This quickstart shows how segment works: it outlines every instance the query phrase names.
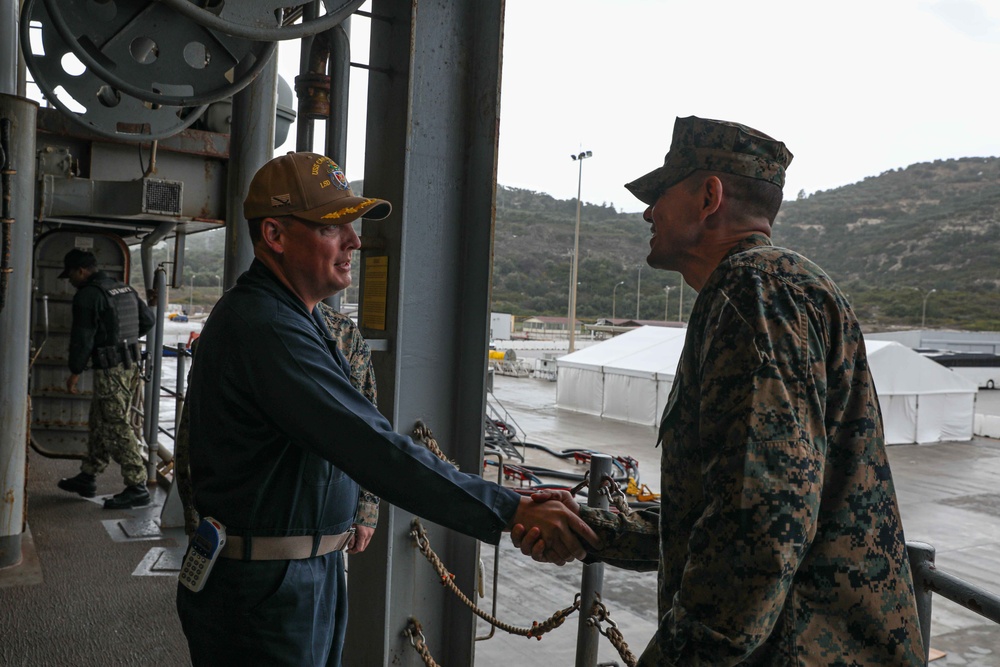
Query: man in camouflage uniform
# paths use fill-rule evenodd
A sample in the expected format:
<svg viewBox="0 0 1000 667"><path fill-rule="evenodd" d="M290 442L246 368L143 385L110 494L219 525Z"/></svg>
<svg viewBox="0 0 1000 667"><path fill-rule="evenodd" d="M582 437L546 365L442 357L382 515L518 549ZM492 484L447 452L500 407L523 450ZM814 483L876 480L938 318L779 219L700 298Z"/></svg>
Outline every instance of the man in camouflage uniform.
<svg viewBox="0 0 1000 667"><path fill-rule="evenodd" d="M582 513L606 545L592 557L622 567L659 570L659 629L640 658L639 665L923 665L925 660L899 512L885 450L880 410L858 321L843 294L818 266L799 254L770 245L770 229L781 202L785 170L793 157L784 144L743 125L691 117L677 119L665 165L625 186L649 207L643 216L652 226L650 267L678 271L700 293L691 313L685 345L660 427L662 511L622 515L583 508ZM524 551L544 560L544 543L518 529L511 534Z"/></svg>
<svg viewBox="0 0 1000 667"><path fill-rule="evenodd" d="M370 347L361 334L356 324L346 315L335 310L324 302L320 302L318 306L325 323L351 367L350 381L372 404L377 406L377 386L371 362ZM200 517L194 505L194 496L190 475L190 443L189 432L190 412L189 403L184 401L176 439L175 456L175 478L184 511L186 532L190 535L197 529ZM359 553L365 550L377 526L379 514L379 497L360 487L354 527L355 533L347 547L347 554Z"/></svg>
<svg viewBox="0 0 1000 667"><path fill-rule="evenodd" d="M138 346L137 338L152 328L155 318L134 289L117 281L98 269L95 254L74 248L64 256L64 270L59 277L70 281L77 290L73 300L73 312L68 361L70 372L66 385L69 392L76 395L79 377L90 362L93 366L93 394L90 407L87 452L78 475L60 480L59 488L90 498L96 494L96 475L101 473L112 459L120 465L125 487L122 492L105 500L104 509L125 509L147 505L151 499L146 488L147 475L137 436L130 422L130 407L140 381Z"/></svg>

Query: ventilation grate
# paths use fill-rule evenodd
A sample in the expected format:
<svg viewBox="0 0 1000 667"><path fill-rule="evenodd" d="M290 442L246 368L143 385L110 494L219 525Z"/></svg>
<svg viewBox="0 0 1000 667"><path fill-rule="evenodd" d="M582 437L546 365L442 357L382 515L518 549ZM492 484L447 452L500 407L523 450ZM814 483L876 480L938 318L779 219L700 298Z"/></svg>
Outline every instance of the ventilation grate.
<svg viewBox="0 0 1000 667"><path fill-rule="evenodd" d="M182 183L174 181L144 179L142 212L147 213L177 216L181 214L182 206Z"/></svg>

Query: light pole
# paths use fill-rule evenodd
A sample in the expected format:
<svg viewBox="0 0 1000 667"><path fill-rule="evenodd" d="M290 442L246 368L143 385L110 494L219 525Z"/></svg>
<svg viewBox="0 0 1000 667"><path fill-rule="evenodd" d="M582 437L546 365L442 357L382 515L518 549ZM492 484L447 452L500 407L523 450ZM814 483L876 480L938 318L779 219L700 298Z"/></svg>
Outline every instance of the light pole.
<svg viewBox="0 0 1000 667"><path fill-rule="evenodd" d="M923 299L922 312L921 329L925 328L927 302L930 295L936 292L936 289L932 289L927 292Z"/></svg>
<svg viewBox="0 0 1000 667"><path fill-rule="evenodd" d="M623 285L625 281L621 281L615 285L613 289L613 301L612 320L614 320L616 316L616 293L617 287Z"/></svg>
<svg viewBox="0 0 1000 667"><path fill-rule="evenodd" d="M569 325L573 317L573 311L574 305L573 301L575 292L575 282L573 256L572 250L567 256L569 259L569 278L570 282L568 286L568 291L569 295L567 315L567 336L572 335L568 332L573 328Z"/></svg>
<svg viewBox="0 0 1000 667"><path fill-rule="evenodd" d="M580 230L581 208L582 168L583 160L592 156L592 151L582 151L577 154L572 154L571 158L579 164L578 175L578 190L574 239L574 247L570 299L569 325L570 329L569 338L569 353L575 352L575 328L578 273L579 240Z"/></svg>
<svg viewBox="0 0 1000 667"><path fill-rule="evenodd" d="M189 307L189 315L193 315L193 288L194 280L197 274L191 273L190 284Z"/></svg>
<svg viewBox="0 0 1000 667"><path fill-rule="evenodd" d="M219 293L220 299L223 293L221 279L219 275L216 275L215 277L217 281L218 285Z"/></svg>
<svg viewBox="0 0 1000 667"><path fill-rule="evenodd" d="M679 302L678 321L683 323L683 305L684 283L684 279L682 275L680 276L679 297Z"/></svg>
<svg viewBox="0 0 1000 667"><path fill-rule="evenodd" d="M636 314L635 318L638 322L639 318L640 305L641 283L641 273L643 266L639 264L638 273L637 283L636 306Z"/></svg>
<svg viewBox="0 0 1000 667"><path fill-rule="evenodd" d="M672 288L671 286L664 286L665 296L665 313L664 322L669 322L668 312L669 298L669 294Z"/></svg>

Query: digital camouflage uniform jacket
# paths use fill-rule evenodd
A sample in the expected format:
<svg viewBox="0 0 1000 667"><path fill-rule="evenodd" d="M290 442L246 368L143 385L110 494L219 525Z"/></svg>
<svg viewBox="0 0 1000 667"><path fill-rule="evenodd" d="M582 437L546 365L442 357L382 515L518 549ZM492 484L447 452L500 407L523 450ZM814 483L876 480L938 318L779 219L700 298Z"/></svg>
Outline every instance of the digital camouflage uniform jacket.
<svg viewBox="0 0 1000 667"><path fill-rule="evenodd" d="M350 365L351 371L350 378L351 384L363 394L372 404L377 406L377 389L375 375L372 367L370 346L361 334L356 324L347 316L335 310L325 303L319 302L318 307L329 330ZM358 505L355 523L372 528L377 527L380 497L360 487Z"/></svg>
<svg viewBox="0 0 1000 667"><path fill-rule="evenodd" d="M659 542L659 629L640 659L639 665L924 665L924 656L902 527L884 444L881 416L859 325L843 294L816 265L796 253L772 247L767 237L756 233L734 246L702 288L691 315L685 345L660 429L662 497L658 541L652 512L627 516L585 511L607 546L595 558L638 569L656 559L653 550Z"/></svg>

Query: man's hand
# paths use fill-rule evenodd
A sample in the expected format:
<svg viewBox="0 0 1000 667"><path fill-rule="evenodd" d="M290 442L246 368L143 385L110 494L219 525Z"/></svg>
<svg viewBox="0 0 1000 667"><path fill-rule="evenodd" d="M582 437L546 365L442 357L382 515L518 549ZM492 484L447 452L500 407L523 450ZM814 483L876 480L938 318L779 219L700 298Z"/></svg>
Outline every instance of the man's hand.
<svg viewBox="0 0 1000 667"><path fill-rule="evenodd" d="M360 553L364 551L368 545L375 530L374 528L369 527L358 524L354 524L355 533L351 538L348 544L347 553L349 554Z"/></svg>
<svg viewBox="0 0 1000 667"><path fill-rule="evenodd" d="M77 384L79 379L79 374L71 374L67 379L66 383L67 391L72 394L78 394Z"/></svg>
<svg viewBox="0 0 1000 667"><path fill-rule="evenodd" d="M581 542L581 538L597 549L600 545L600 540L590 527L578 517L579 506L568 491L552 490L533 494L531 498L522 498L511 524L512 541L527 555L540 562L549 562L562 565L573 560L581 560L586 557L586 551Z"/></svg>

